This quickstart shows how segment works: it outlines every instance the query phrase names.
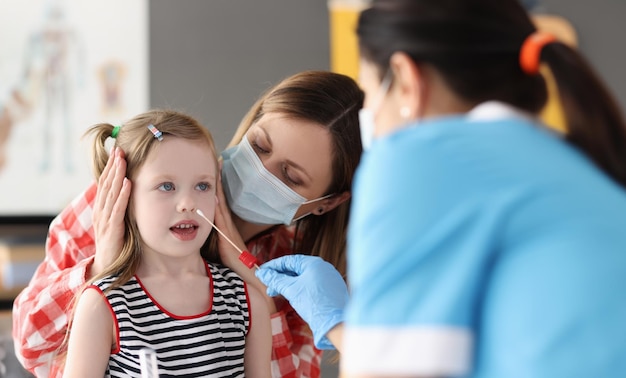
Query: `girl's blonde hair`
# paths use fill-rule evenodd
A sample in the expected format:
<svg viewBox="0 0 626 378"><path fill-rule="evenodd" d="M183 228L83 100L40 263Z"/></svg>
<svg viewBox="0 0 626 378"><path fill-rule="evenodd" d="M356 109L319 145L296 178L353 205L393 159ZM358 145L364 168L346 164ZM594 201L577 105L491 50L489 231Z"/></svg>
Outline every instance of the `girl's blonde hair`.
<svg viewBox="0 0 626 378"><path fill-rule="evenodd" d="M126 177L132 181L150 154L160 142L148 128L148 125L154 125L162 134L163 138L174 137L205 144L213 154L215 163L216 172L218 172L217 157L213 139L209 131L194 118L178 111L165 109L154 109L138 115L129 120L122 125L114 126L108 123L97 124L88 129L83 136L93 136L92 164L96 180L101 176L109 157L109 150L107 141L113 138L115 147L121 148L124 153L127 164ZM132 202L129 202L124 218L125 228L124 242L120 253L114 263L108 267L104 271L88 280L84 287L106 276L117 275L116 279L107 291L124 284L135 274L141 258L142 242L132 210ZM71 328L71 321L79 295L72 300L70 320L65 337L55 357L59 365L55 368L63 369L67 352L67 345ZM204 259L209 260L211 256L219 256L217 248L217 234L212 231L199 251Z"/></svg>
<svg viewBox="0 0 626 378"><path fill-rule="evenodd" d="M333 152L332 181L324 194L337 194L351 190L353 176L360 159L362 150L359 127L358 112L363 106L364 95L355 81L348 76L327 71L305 71L284 79L261 96L242 120L228 147L238 144L251 126L267 113L279 113L297 119L312 121L327 129L332 139ZM332 211L318 216L309 216L297 221L294 251L319 256L331 263L344 275L346 270L346 234L349 217L350 200L348 200Z"/></svg>
<svg viewBox="0 0 626 378"><path fill-rule="evenodd" d="M151 124L162 133L163 138L174 137L205 144L213 154L216 166L216 172L218 172L217 159L213 138L207 128L200 124L197 120L190 116L177 111L164 109L155 109L135 116L120 126L114 139L114 147L119 147L124 153L127 164L126 176L132 182L150 154L160 142L147 127ZM142 240L132 210L132 196L124 216L125 228L125 234L122 248L118 257L112 265L89 281L93 282L108 275L117 275L118 277L110 288L114 288L127 282L134 274L140 261L142 248ZM85 132L85 136L93 136L93 169L97 180L101 176L109 157L107 142L112 136L115 127L107 123L101 123L93 126ZM217 253L217 236L213 231L201 249L201 254L206 260Z"/></svg>

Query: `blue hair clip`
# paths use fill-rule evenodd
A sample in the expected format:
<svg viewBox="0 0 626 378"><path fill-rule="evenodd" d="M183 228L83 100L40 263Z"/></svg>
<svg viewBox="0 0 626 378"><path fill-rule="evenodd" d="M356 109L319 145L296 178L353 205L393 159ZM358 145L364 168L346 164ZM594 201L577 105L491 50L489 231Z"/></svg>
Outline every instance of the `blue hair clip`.
<svg viewBox="0 0 626 378"><path fill-rule="evenodd" d="M163 140L163 136L162 132L157 129L154 125L151 124L146 127L151 131L155 138L161 141Z"/></svg>

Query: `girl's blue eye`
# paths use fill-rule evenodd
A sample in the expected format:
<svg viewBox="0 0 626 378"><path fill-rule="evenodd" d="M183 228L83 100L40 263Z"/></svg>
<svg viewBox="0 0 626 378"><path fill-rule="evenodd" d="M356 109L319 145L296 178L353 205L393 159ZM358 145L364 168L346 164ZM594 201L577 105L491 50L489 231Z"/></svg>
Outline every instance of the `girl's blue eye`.
<svg viewBox="0 0 626 378"><path fill-rule="evenodd" d="M211 187L212 186L208 183L205 182L197 184L197 189L201 191L209 191Z"/></svg>
<svg viewBox="0 0 626 378"><path fill-rule="evenodd" d="M166 183L161 184L158 188L163 191L170 191L174 190L174 184L170 182L166 182Z"/></svg>

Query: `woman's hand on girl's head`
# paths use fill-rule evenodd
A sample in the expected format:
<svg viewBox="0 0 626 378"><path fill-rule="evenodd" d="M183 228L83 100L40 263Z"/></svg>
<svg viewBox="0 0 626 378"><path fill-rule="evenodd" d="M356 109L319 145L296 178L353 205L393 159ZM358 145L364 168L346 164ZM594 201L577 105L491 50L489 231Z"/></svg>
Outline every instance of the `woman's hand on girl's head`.
<svg viewBox="0 0 626 378"><path fill-rule="evenodd" d="M222 263L234 271L247 283L257 288L265 297L271 314L277 311L276 306L273 299L265 294L266 288L256 277L253 270L244 265L239 259L240 252L231 245L221 234L218 239L218 247L220 256ZM216 189L216 196L217 204L215 212L214 224L220 230L236 245L242 250L246 250L247 247L232 218L223 190L221 179L221 161L220 164L220 173L218 177Z"/></svg>
<svg viewBox="0 0 626 378"><path fill-rule="evenodd" d="M91 276L98 274L115 261L119 254L123 245L125 229L124 218L131 191L131 182L125 177L126 171L126 163L122 149L115 148L111 154L105 168L99 178L97 192L92 215L96 248L94 262L91 268Z"/></svg>
<svg viewBox="0 0 626 378"><path fill-rule="evenodd" d="M242 250L246 249L245 243L232 219L223 190L221 179L221 163L220 165L220 172L218 175L216 190L216 203L214 223L216 227L223 233L236 245ZM238 265L233 263L239 262L239 251L230 244L225 238L220 235L218 242L218 247L221 259L224 264L236 272L241 275L238 269Z"/></svg>

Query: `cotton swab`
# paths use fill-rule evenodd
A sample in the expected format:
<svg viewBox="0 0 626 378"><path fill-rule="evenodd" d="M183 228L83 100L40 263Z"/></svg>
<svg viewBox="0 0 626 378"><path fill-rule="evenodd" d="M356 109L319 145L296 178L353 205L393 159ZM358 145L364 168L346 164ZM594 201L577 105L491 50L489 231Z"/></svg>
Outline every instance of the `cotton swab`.
<svg viewBox="0 0 626 378"><path fill-rule="evenodd" d="M251 268L259 269L255 256L249 252L241 249L233 242L220 230L216 227L214 223L209 220L200 209L195 209L196 213L204 219L223 237L240 253L239 260L245 264L248 268L253 269Z"/></svg>

